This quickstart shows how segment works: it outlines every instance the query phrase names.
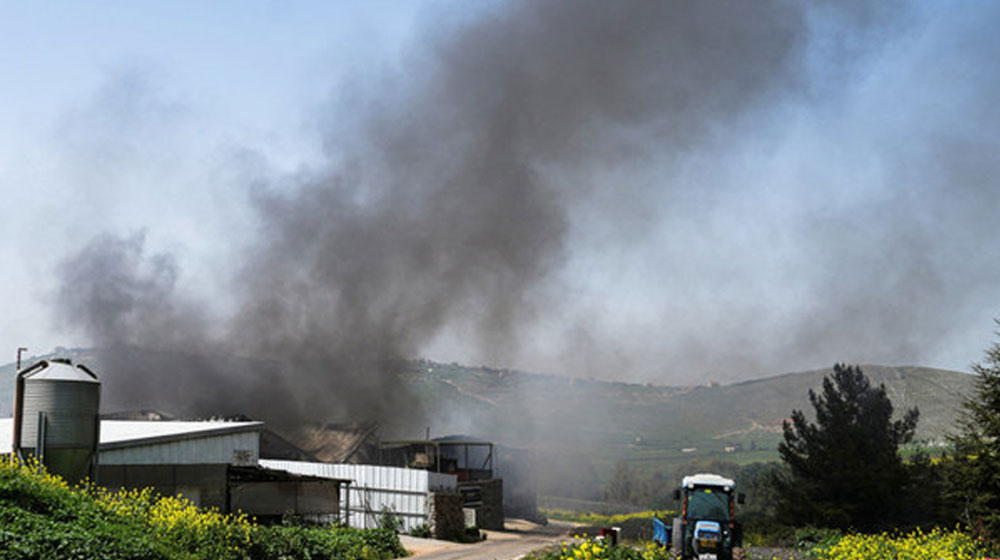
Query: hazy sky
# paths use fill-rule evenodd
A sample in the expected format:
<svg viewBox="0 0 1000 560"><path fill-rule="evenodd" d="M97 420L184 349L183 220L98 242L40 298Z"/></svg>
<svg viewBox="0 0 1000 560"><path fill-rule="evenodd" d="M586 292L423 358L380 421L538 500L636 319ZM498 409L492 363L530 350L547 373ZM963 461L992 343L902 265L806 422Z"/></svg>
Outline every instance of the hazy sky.
<svg viewBox="0 0 1000 560"><path fill-rule="evenodd" d="M4 299L0 352L105 343L92 313L53 309L67 300L66 267L97 240L119 240L140 291L153 286L172 312L197 314L200 336L220 335L236 352L263 353L288 341L259 333L261 318L292 305L326 311L294 324L354 345L352 335L392 332L392 351L436 359L567 374L670 383L736 379L848 362L964 368L982 356L1000 312L1000 34L1000 4L993 2L727 2L623 4L613 9L592 2L0 2L0 258ZM114 342L148 343L163 336L140 336L115 334ZM125 297L132 322L150 320L130 306L147 295ZM359 303L322 307L333 295ZM313 272L306 283L287 278Z"/></svg>

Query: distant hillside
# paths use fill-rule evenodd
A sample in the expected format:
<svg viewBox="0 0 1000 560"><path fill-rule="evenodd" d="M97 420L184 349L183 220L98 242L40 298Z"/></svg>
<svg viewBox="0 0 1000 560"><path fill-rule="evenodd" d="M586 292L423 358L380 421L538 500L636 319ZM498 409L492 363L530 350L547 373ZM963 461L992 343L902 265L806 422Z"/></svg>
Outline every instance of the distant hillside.
<svg viewBox="0 0 1000 560"><path fill-rule="evenodd" d="M807 394L809 389L818 389L829 369L792 373L721 386L675 387L586 380L481 367L413 360L404 380L428 419L427 425L411 426L406 433L382 434L386 437L422 437L428 427L434 436L456 433L472 434L511 446L532 448L556 472L566 473L575 466L604 475L617 460L625 459L645 473L665 472L692 459L717 459L742 463L776 459L782 421L795 409L811 412ZM918 367L861 366L874 384L884 383L897 411L916 406L922 411L916 437L925 442L940 442L952 427L962 398L971 391L974 377L965 373ZM14 364L0 366L0 416L11 414ZM63 352L75 360L92 363L94 352L80 349ZM261 411L240 411L252 417L261 417ZM156 360L157 353L148 353L145 359ZM159 404L147 403L140 408L155 408ZM244 362L234 361L234 367L246 367Z"/></svg>
<svg viewBox="0 0 1000 560"><path fill-rule="evenodd" d="M625 459L644 471L663 472L672 466L697 458L745 462L777 459L776 447L780 439L782 420L790 416L793 408L812 412L808 399L808 389L819 389L827 369L781 375L723 386L670 387L572 379L491 369L426 363L414 368L411 383L418 388L426 406L465 415L465 421L480 435L512 445L531 447L549 453L584 453L604 472L618 459ZM874 384L884 384L897 412L917 405L921 412L916 438L924 442L941 442L951 429L962 398L971 391L975 377L965 373L927 368L862 365L862 369Z"/></svg>

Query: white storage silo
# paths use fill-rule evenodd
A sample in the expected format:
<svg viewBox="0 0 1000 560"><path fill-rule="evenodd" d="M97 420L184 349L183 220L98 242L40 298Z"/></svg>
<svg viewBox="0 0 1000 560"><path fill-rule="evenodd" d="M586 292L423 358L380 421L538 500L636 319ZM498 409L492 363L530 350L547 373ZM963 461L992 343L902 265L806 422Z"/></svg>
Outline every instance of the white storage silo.
<svg viewBox="0 0 1000 560"><path fill-rule="evenodd" d="M51 359L40 361L18 372L15 395L14 442L15 451L25 457L29 455L40 458L50 472L61 476L69 482L74 483L88 477L93 478L97 452L99 423L100 384L95 374L82 365L73 365L69 359Z"/></svg>

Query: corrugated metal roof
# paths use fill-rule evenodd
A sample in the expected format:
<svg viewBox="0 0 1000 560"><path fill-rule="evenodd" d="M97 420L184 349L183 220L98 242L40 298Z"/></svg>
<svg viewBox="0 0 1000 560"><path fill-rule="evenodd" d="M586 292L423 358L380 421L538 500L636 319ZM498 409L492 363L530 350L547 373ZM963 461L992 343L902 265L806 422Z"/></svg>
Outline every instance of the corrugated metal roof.
<svg viewBox="0 0 1000 560"><path fill-rule="evenodd" d="M25 380L36 381L42 380L51 381L66 381L90 383L99 383L94 374L81 365L74 366L69 360L51 359L35 363L22 370Z"/></svg>
<svg viewBox="0 0 1000 560"><path fill-rule="evenodd" d="M217 435L260 430L263 426L264 422L192 421L128 421L102 420L100 424L100 449L111 449L151 443L208 437ZM7 453L11 452L12 428L12 418L0 419L0 453Z"/></svg>

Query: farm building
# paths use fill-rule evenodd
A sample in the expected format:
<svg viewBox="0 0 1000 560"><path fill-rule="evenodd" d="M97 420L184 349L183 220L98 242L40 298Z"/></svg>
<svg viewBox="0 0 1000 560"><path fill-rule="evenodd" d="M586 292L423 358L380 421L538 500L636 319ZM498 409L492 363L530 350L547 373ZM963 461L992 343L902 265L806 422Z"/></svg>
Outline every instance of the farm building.
<svg viewBox="0 0 1000 560"><path fill-rule="evenodd" d="M448 436L435 439L381 442L377 423L349 423L320 425L302 428L290 436L293 441L317 459L304 461L340 464L362 464L404 468L453 475L458 479L458 492L464 496L463 505L472 512L469 517L474 519L470 523L486 528L502 528L504 516L540 519L537 507L534 456L530 450L501 446L485 440L467 436Z"/></svg>
<svg viewBox="0 0 1000 560"><path fill-rule="evenodd" d="M88 476L107 488L152 488L164 495L182 494L200 507L214 507L225 512L240 510L265 521L291 514L318 521L336 521L359 527L375 527L384 508L394 512L406 530L426 524L437 537L463 530L467 524L489 529L504 528L504 482L497 474L498 449L493 443L460 436L436 440L381 443L377 423L312 426L281 435L267 429L264 424L244 417L183 421L161 412L147 410L99 415L100 383L89 369L62 359L41 360L18 372L15 394L15 419L0 419L0 453L41 456L49 469L73 482ZM522 499L535 511L533 483ZM511 468L518 454L504 453ZM58 457L66 457L65 466L52 463ZM515 478L518 469L506 469Z"/></svg>
<svg viewBox="0 0 1000 560"><path fill-rule="evenodd" d="M240 510L265 521L292 514L323 521L341 521L339 508L341 488L350 481L329 478L311 477L262 468L259 464L262 423L251 421L161 421L103 420L99 419L100 384L95 374L85 367L65 359L40 360L19 371L16 378L14 418L0 420L0 454L38 457L50 470L73 483L87 477L108 488L152 488L164 495L182 494L199 506L214 507L226 512Z"/></svg>
<svg viewBox="0 0 1000 560"><path fill-rule="evenodd" d="M201 421L197 422L101 420L97 466L94 477L101 486L112 488L152 488L164 495L181 494L199 506L217 508L224 512L241 510L262 520L277 519L288 513L323 521L345 521L339 506L341 493L349 481L300 475L263 468L259 465L259 447L263 422ZM0 454L10 454L13 419L0 419Z"/></svg>
<svg viewBox="0 0 1000 560"><path fill-rule="evenodd" d="M503 479L494 476L495 445L490 442L472 439L461 435L429 440L411 440L386 442L381 445L381 464L428 471L438 474L451 474L457 477L457 489L463 500L463 506L471 512L472 524L488 529L502 529L504 525L504 502Z"/></svg>

